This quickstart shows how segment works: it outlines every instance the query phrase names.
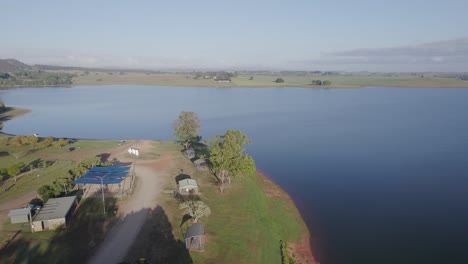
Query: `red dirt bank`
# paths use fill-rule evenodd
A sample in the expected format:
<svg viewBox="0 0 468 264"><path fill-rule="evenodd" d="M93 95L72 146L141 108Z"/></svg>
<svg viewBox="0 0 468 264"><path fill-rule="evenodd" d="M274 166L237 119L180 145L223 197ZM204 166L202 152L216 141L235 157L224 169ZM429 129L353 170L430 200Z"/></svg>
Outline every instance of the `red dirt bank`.
<svg viewBox="0 0 468 264"><path fill-rule="evenodd" d="M287 241L291 253L295 258L298 263L307 263L316 264L318 263L314 257L312 253L312 249L310 241L310 234L307 228L304 223L304 229L305 229L303 237L298 241ZM257 171L257 175L259 176L263 189L267 196L282 199L288 202L291 207L297 212L297 217L301 217L299 212L293 201L287 193L271 179L265 174L260 171Z"/></svg>

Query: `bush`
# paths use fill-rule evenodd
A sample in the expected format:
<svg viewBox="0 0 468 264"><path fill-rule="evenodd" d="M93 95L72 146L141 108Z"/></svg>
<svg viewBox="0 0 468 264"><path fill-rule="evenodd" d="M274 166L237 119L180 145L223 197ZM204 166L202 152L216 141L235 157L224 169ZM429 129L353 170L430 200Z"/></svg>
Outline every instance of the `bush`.
<svg viewBox="0 0 468 264"><path fill-rule="evenodd" d="M44 185L40 187L37 192L42 199L45 204L48 200L50 198L54 196L53 191L50 186L51 185Z"/></svg>
<svg viewBox="0 0 468 264"><path fill-rule="evenodd" d="M284 83L284 79L282 78L278 78L274 81L277 83Z"/></svg>
<svg viewBox="0 0 468 264"><path fill-rule="evenodd" d="M41 141L41 145L44 147L48 147L52 145L54 141L54 138L50 136L46 138Z"/></svg>

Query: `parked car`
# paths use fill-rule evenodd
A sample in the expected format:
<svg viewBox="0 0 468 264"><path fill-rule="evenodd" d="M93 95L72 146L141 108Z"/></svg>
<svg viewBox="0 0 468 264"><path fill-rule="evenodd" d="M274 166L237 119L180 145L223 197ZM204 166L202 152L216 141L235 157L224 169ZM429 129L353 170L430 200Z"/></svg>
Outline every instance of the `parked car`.
<svg viewBox="0 0 468 264"><path fill-rule="evenodd" d="M75 149L75 147L70 147L66 150L69 152L76 150Z"/></svg>

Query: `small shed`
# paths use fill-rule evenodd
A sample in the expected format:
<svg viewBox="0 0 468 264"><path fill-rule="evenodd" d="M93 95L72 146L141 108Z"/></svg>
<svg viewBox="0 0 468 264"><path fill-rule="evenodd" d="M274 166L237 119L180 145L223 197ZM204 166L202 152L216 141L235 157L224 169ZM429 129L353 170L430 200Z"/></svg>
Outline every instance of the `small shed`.
<svg viewBox="0 0 468 264"><path fill-rule="evenodd" d="M194 161L194 165L195 165L197 170L204 170L208 168L207 164L205 159L198 159Z"/></svg>
<svg viewBox="0 0 468 264"><path fill-rule="evenodd" d="M200 223L198 223L191 225L187 230L187 234L186 232L185 239L186 249L193 250L200 250L200 251L204 250L205 236L204 228L204 224Z"/></svg>
<svg viewBox="0 0 468 264"><path fill-rule="evenodd" d="M11 221L12 224L21 223L25 223L30 221L31 213L31 209L28 207L24 208L22 208L10 210L8 217L10 217Z"/></svg>
<svg viewBox="0 0 468 264"><path fill-rule="evenodd" d="M39 212L34 218L32 222L32 232L44 231L49 230L54 230L62 227L66 227L70 221L73 213L77 205L77 200L76 196L68 196L70 197L53 198L49 199Z"/></svg>
<svg viewBox="0 0 468 264"><path fill-rule="evenodd" d="M191 159L195 157L195 151L192 149L188 149L183 151L184 156L188 158L189 159Z"/></svg>
<svg viewBox="0 0 468 264"><path fill-rule="evenodd" d="M178 182L178 187L179 193L183 195L198 194L199 189L197 184L196 180L192 179L185 179Z"/></svg>

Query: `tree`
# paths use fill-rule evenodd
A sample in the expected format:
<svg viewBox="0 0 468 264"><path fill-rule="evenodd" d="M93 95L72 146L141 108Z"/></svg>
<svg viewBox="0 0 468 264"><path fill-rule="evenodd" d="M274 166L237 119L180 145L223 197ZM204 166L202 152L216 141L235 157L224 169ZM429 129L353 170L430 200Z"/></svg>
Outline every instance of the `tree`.
<svg viewBox="0 0 468 264"><path fill-rule="evenodd" d="M284 79L282 78L278 78L274 81L277 83L284 83Z"/></svg>
<svg viewBox="0 0 468 264"><path fill-rule="evenodd" d="M217 135L208 142L210 155L209 159L211 163L216 177L218 181L220 192L223 192L226 185L231 183L231 176L237 176L255 172L255 162L250 156L244 153L245 149L245 145L251 144L251 141L239 130L228 130L223 136Z"/></svg>
<svg viewBox="0 0 468 264"><path fill-rule="evenodd" d="M60 138L56 143L56 145L62 147L68 144L68 140L64 139L65 138Z"/></svg>
<svg viewBox="0 0 468 264"><path fill-rule="evenodd" d="M249 80L253 80L254 78L255 77L251 76L250 75Z"/></svg>
<svg viewBox="0 0 468 264"><path fill-rule="evenodd" d="M324 85L331 85L331 81L330 80L326 80L321 83Z"/></svg>
<svg viewBox="0 0 468 264"><path fill-rule="evenodd" d="M27 139L30 145L31 144L32 146L36 146L34 145L38 142L39 138L38 137L34 135L31 135L27 137Z"/></svg>
<svg viewBox="0 0 468 264"><path fill-rule="evenodd" d="M198 136L197 132L200 127L199 119L197 114L193 112L188 112L182 111L180 114L178 119L174 121L173 127L174 129L174 135L181 140L184 149L188 149L192 143Z"/></svg>
<svg viewBox="0 0 468 264"><path fill-rule="evenodd" d="M211 209L202 201L195 201L191 200L182 203L179 205L180 209L186 209L186 214L190 215L192 219L193 222L198 222L198 219L204 216L209 216L211 213Z"/></svg>
<svg viewBox="0 0 468 264"><path fill-rule="evenodd" d="M40 187L37 192L42 199L44 203L46 203L48 199L54 196L53 192L54 192L51 188L51 186L49 185L44 185Z"/></svg>
<svg viewBox="0 0 468 264"><path fill-rule="evenodd" d="M14 141L15 145L20 146L27 143L27 137L23 135L17 135L14 139Z"/></svg>
<svg viewBox="0 0 468 264"><path fill-rule="evenodd" d="M52 136L48 136L50 137L47 137L41 141L41 143L44 147L48 147L52 145L54 141L54 138Z"/></svg>
<svg viewBox="0 0 468 264"><path fill-rule="evenodd" d="M7 109L3 101L0 101L0 113L2 113L6 111ZM0 74L0 79L1 77L1 72Z"/></svg>

